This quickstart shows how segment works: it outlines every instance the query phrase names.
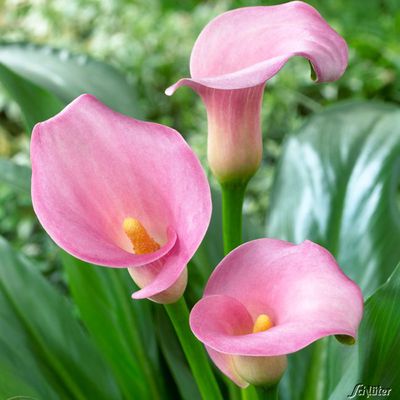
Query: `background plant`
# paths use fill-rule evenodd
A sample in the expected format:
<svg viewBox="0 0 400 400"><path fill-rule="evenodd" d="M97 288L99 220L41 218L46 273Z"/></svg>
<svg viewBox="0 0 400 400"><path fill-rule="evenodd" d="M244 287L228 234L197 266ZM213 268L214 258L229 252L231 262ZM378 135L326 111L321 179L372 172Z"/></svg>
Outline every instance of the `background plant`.
<svg viewBox="0 0 400 400"><path fill-rule="evenodd" d="M132 303L129 299L129 283L123 274L96 269L92 271L60 252L43 232L32 212L29 189L28 146L30 125L55 113L74 92L54 90L49 83L39 82L31 71L40 68L40 51L51 46L61 50L44 50L48 57L56 60L56 68L65 80L70 63L82 64L81 71L93 64L79 54L87 54L123 72L111 78L111 71L101 63L94 66L98 79L108 75L111 87L126 75L132 87L126 95L132 100L132 115L172 126L181 131L205 162L206 114L197 97L189 90L181 90L171 99L164 95L164 89L181 76L187 75L187 62L194 39L211 18L230 8L261 3L254 1L189 2L167 1L31 1L5 0L1 7L0 30L3 42L23 42L15 47L13 63L9 63L10 47L0 44L1 111L0 116L0 233L2 237L0 258L2 306L1 330L16 341L1 346L1 389L21 385L39 398L51 398L55 393L85 398L95 383L79 369L73 355L88 347L87 357L102 370L104 386L101 390L105 398L128 397L133 389L148 395L135 360L143 358L138 349L144 344L152 364L142 370L162 371L165 382L175 381L177 386L160 384L160 396L174 396L178 392L185 398L198 394L185 364L164 315L146 302ZM308 237L328 247L348 274L360 284L368 296L388 278L398 260L397 159L399 151L398 122L400 51L400 7L396 0L362 2L339 0L335 1L310 1L347 41L350 49L349 68L341 80L331 84L315 85L310 82L308 65L302 60L294 60L271 82L263 104L264 165L251 182L245 206L249 237L264 235L264 220L268 209L268 234L295 241ZM192 303L199 297L208 274L222 256L217 193L214 219L205 244L198 253L189 269L191 276L188 294ZM345 381L338 386L347 367L332 356L327 368L319 369L329 376L320 392L290 392L289 382L301 379L288 371L282 390L288 398L326 398L326 393L343 397ZM368 325L377 323L368 314L381 306L374 306L376 298L395 299L398 280L395 276L367 305L367 316L363 331L376 331ZM307 350L292 362L293 371L313 357L320 361L334 345L330 342L317 351ZM392 106L372 105L344 105L329 112L323 108L343 100L391 101ZM360 358L371 364L393 365L391 358L382 361L389 350L367 356L363 352ZM320 180L317 173L308 178L294 174L305 158L307 171L325 171L327 180ZM67 310L60 331L50 329L51 322L60 316L60 309ZM108 97L112 107L121 105L121 92L110 90ZM63 360L66 369L77 374L65 379L65 370L52 364L57 357ZM396 378L382 378L382 370L369 378L378 384ZM65 383L82 379L82 393ZM375 343L372 333L360 341L360 345ZM68 356L60 349L61 341L73 349ZM153 328L154 321L164 326L165 336ZM368 378L365 365L353 374ZM305 381L319 379L312 369ZM41 309L40 313L27 316L27 309ZM384 346L396 345L396 338L387 339ZM112 326L105 336L101 334L101 326ZM349 350L342 358L355 362ZM15 64L35 67L23 71ZM286 135L295 131L297 136L290 136L283 145ZM77 82L86 82L83 71ZM33 366L41 373L30 375ZM270 187L276 176L272 197ZM22 291L31 301L22 299ZM315 113L323 116L309 119ZM397 319L391 315L393 325Z"/></svg>

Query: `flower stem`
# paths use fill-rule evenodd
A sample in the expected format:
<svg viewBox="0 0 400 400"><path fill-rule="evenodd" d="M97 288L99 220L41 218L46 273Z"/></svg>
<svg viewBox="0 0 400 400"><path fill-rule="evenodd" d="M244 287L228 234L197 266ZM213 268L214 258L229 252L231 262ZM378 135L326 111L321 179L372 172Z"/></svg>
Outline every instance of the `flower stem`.
<svg viewBox="0 0 400 400"><path fill-rule="evenodd" d="M165 308L173 325L191 369L195 380L197 384L202 397L204 399L223 400L221 393L209 363L208 357L202 344L194 336L189 327L189 312L184 297L181 297L178 301L172 304L166 304Z"/></svg>
<svg viewBox="0 0 400 400"><path fill-rule="evenodd" d="M259 400L277 400L279 399L278 390L278 385L273 385L275 386L267 387L255 387L258 395Z"/></svg>
<svg viewBox="0 0 400 400"><path fill-rule="evenodd" d="M243 181L221 184L222 196L222 219L223 235L224 251L225 255L242 243L242 211L245 191L248 181ZM238 398L246 399L246 394L237 387L233 382L229 381L228 385L229 395L230 399L240 399Z"/></svg>
<svg viewBox="0 0 400 400"><path fill-rule="evenodd" d="M247 185L247 181L244 182L240 181L238 182L221 184L222 194L222 214L224 251L226 255L228 253L242 243L242 210L245 191Z"/></svg>
<svg viewBox="0 0 400 400"><path fill-rule="evenodd" d="M251 385L244 389L241 389L241 399L244 400L257 400L259 399L256 388L253 386Z"/></svg>

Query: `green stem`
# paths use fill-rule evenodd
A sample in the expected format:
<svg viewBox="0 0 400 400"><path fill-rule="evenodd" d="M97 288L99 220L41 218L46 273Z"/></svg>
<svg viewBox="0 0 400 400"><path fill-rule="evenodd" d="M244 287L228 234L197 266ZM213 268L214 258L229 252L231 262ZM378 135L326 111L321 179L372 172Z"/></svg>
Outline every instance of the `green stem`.
<svg viewBox="0 0 400 400"><path fill-rule="evenodd" d="M189 327L189 312L184 297L180 297L182 298L173 304L166 304L165 308L174 327L197 384L203 399L207 400L211 399L216 400L223 400L221 393L209 363L208 357L203 346L194 336Z"/></svg>
<svg viewBox="0 0 400 400"><path fill-rule="evenodd" d="M241 389L241 399L244 400L258 400L258 398L257 389L253 386L251 385L244 389Z"/></svg>
<svg viewBox="0 0 400 400"><path fill-rule="evenodd" d="M243 182L238 182L226 184L221 184L222 194L222 208L224 253L227 254L242 243L242 212L245 190L247 185L247 181Z"/></svg>
<svg viewBox="0 0 400 400"><path fill-rule="evenodd" d="M268 388L262 387L256 387L256 389L258 396L259 400L277 400L279 399L278 392L278 385L273 385L275 386L267 387Z"/></svg>
<svg viewBox="0 0 400 400"><path fill-rule="evenodd" d="M222 221L223 235L224 251L225 255L242 243L242 211L245 191L248 180L230 183L221 184L222 196ZM241 391L233 382L229 381L228 385L229 395L230 399L240 399L238 398L246 399L247 392Z"/></svg>

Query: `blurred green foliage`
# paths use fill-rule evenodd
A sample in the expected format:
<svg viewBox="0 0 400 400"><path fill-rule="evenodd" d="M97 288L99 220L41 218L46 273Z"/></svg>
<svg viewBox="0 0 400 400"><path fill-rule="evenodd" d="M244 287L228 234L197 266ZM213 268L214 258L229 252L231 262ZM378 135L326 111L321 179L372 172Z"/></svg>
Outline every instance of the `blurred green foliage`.
<svg viewBox="0 0 400 400"><path fill-rule="evenodd" d="M188 88L181 89L171 98L164 95L164 89L181 77L189 74L189 57L192 46L198 34L207 22L225 10L243 6L276 4L283 1L229 0L216 1L138 0L49 0L3 0L0 7L0 33L3 41L18 41L46 44L78 53L86 53L113 65L127 74L129 80L135 88L146 119L170 125L185 135L206 166L206 115L203 105L197 96ZM247 213L260 218L264 215L269 199L267 188L271 185L276 161L281 151L281 144L285 134L299 127L307 115L339 100L348 99L378 99L400 104L400 84L397 78L400 71L400 3L396 0L315 0L309 1L346 40L350 49L349 67L343 78L337 82L328 84L316 84L311 81L308 63L301 59L294 59L274 78L268 83L264 99L263 114L263 130L265 138L264 166L252 181L245 207ZM25 193L17 193L0 184L0 233L29 255L43 260L51 245L35 220ZM28 149L29 145L18 109L0 86L0 156L13 159L21 164L29 164Z"/></svg>
<svg viewBox="0 0 400 400"><path fill-rule="evenodd" d="M47 329L41 318L48 315L51 327L54 320L65 321L75 329L73 349L85 348L91 354L86 335L90 334L108 367L98 365L105 377L111 372L123 393L128 393L148 379L134 369L147 360L142 353L141 342L145 343L153 372L169 381L175 378L172 397L194 398L194 384L165 315L157 311L158 331L152 327L153 307L147 302L130 302L131 282L116 270L85 267L82 263L64 254L64 269L60 268L60 252L42 229L33 213L29 190L29 152L29 140L20 110L7 94L6 88L0 86L0 173L6 183L0 183L0 234L11 243L12 249L4 240L0 244L4 269L2 291L7 294L5 325L11 341L4 341L2 360L12 360L8 366L11 378L19 378L22 371L10 369L16 359L13 352L32 353L21 346L13 332L23 331L20 325L26 319L39 334L40 346L51 338L52 351L61 358L65 356L56 345L64 343L64 329ZM268 234L299 242L306 237L324 244L336 255L348 274L364 287L374 288L385 280L397 258L398 216L393 194L398 184L391 179L399 145L395 121L384 128L368 123L375 113L392 114L390 106L362 106L362 112L356 111L361 107L350 103L326 112L324 122L314 116L315 131L306 132L307 126L288 142L277 175L272 204ZM3 0L0 4L0 34L4 42L34 43L59 48L59 59L71 60L70 53L86 54L112 65L126 74L138 99L143 118L172 126L184 135L200 157L206 169L206 113L200 99L188 88L181 89L171 98L164 95L164 89L188 73L190 51L199 32L213 17L229 9L242 6L275 4L283 1L228 0L208 2L168 0ZM264 164L251 182L246 203L245 240L263 235L255 229L262 224L269 201L271 185L286 134L298 129L309 115L341 100L380 100L400 104L400 2L396 0L309 0L347 41L350 51L349 69L338 82L318 85L311 81L308 63L302 59L294 59L268 83L263 104ZM366 307L366 320L362 328L364 369L350 368L357 376L348 378L346 360L334 341L326 342L338 360L331 357L336 366L335 375L330 377L330 389L334 388L343 370L346 381L365 376L379 363L392 372L396 361L390 354L398 354L398 342L391 344L392 336L382 336L394 351L374 354L377 332L386 325L385 334L397 331L393 309L385 305L386 315L377 305L381 300L394 305L399 282L397 269L396 276L369 300ZM219 200L214 202L214 218L204 242L191 262L187 296L191 304L200 296L209 273L221 257ZM368 175L369 186L356 174L356 184L348 178L354 175L352 162L357 158L368 163L357 172L371 173L367 166L380 166L376 179ZM305 365L308 349L292 358L292 366L283 383L286 394L289 381L297 382L300 375L297 365ZM303 163L302 148L314 151L322 167L299 177ZM343 167L341 144L365 134L366 144L351 146L350 162ZM20 321L14 318L15 309L28 310L31 292L42 296L36 313L18 313ZM74 368L63 368L63 363L74 366L75 356L68 354L53 374L77 373ZM37 265L45 277L68 294L68 302L43 279L34 273ZM341 227L340 213L350 209L356 212ZM304 207L310 189L323 194L322 199L316 196ZM27 107L37 115L44 111L25 98ZM86 329L80 333L80 324L70 322L78 314ZM41 347L35 343L35 357L41 359ZM341 118L342 126L329 117L332 113ZM87 381L98 372L89 367ZM342 379L335 394L342 398ZM375 204L376 188L384 189ZM19 256L13 249L21 250L30 260ZM69 64L65 62L64 71L70 77ZM302 395L297 383L293 386L298 396ZM321 171L328 173L333 180L325 179ZM93 350L94 364L98 363L97 352ZM375 271L373 275L364 272L366 267ZM5 375L4 381L19 386ZM353 193L355 197L349 202L347 193ZM115 384L111 381L109 391L114 391ZM162 357L156 349L159 341ZM356 346L350 355L358 355ZM85 391L90 389L90 385L80 388ZM31 291L20 289L29 285Z"/></svg>

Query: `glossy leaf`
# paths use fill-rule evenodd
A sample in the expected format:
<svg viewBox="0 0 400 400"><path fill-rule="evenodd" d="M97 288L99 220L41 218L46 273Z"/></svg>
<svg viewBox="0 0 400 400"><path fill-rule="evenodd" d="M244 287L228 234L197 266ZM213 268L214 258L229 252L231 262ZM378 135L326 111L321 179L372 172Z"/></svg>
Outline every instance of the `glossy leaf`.
<svg viewBox="0 0 400 400"><path fill-rule="evenodd" d="M83 93L91 94L110 107L119 112L138 118L142 115L137 103L133 87L129 85L124 75L109 65L95 60L85 55L72 54L67 49L55 49L48 46L42 46L24 43L0 44L0 62L19 75L50 92L66 104Z"/></svg>
<svg viewBox="0 0 400 400"><path fill-rule="evenodd" d="M63 103L51 93L26 79L21 76L2 64L0 59L0 82L12 98L20 107L26 126L28 132L30 133L36 123L47 119L60 111L63 107Z"/></svg>
<svg viewBox="0 0 400 400"><path fill-rule="evenodd" d="M66 253L62 253L62 258L73 300L85 325L109 364L126 398L130 398L133 392L139 398L162 399L163 381L157 378L158 371L155 329L152 319L150 303L146 301L135 301L131 299L131 294L135 289L127 271L93 266L74 258Z"/></svg>
<svg viewBox="0 0 400 400"><path fill-rule="evenodd" d="M8 184L21 191L25 192L30 193L30 187L31 171L29 167L23 166L17 164L11 160L0 158L0 181Z"/></svg>
<svg viewBox="0 0 400 400"><path fill-rule="evenodd" d="M10 398L14 396L31 396L35 398L58 399L72 398L82 400L90 398L103 399L122 399L111 373L97 349L90 341L75 317L71 306L40 274L35 266L13 251L4 239L0 238L0 329L2 333L0 341L0 392L1 398Z"/></svg>
<svg viewBox="0 0 400 400"><path fill-rule="evenodd" d="M30 344L30 333L26 331L26 327L16 313L9 299L0 285L0 327L2 333L0 337L0 398L5 399L19 395L29 396L36 398L56 399L57 395L55 391L56 387L56 382L53 383L53 388L46 380L44 373L46 369L45 363L32 352ZM59 393L65 393L62 388Z"/></svg>
<svg viewBox="0 0 400 400"><path fill-rule="evenodd" d="M400 370L399 366L400 342L400 269L399 264L388 281L380 288L366 301L364 318L360 331L360 341L359 345L360 353L360 364L361 368L359 381L367 385L380 385L387 388L392 388L390 395L391 398L400 398Z"/></svg>
<svg viewBox="0 0 400 400"><path fill-rule="evenodd" d="M399 306L400 298L400 263L387 282L376 290L374 294L368 298L365 304L364 317L360 328L359 337L358 352L352 360L352 364L329 400L340 400L344 393L352 394L355 387L359 384L367 386L380 386L385 389L391 389L389 398L400 399L400 373L398 357L400 353L400 310Z"/></svg>
<svg viewBox="0 0 400 400"><path fill-rule="evenodd" d="M278 169L272 195L270 211L267 217L267 235L299 243L308 238L326 247L334 254L345 273L360 285L365 296L369 294L388 278L400 258L400 221L397 201L400 143L400 110L395 106L371 103L348 103L338 105L312 117L300 131L289 137Z"/></svg>
<svg viewBox="0 0 400 400"><path fill-rule="evenodd" d="M276 173L266 225L266 236L284 239L298 243L306 239L310 239L326 247L334 254L345 273L360 285L366 297L388 278L400 258L400 225L397 198L400 144L400 110L395 106L373 103L343 103L311 117L299 131L288 138ZM340 399L348 395L349 370L357 370L357 346L343 346L334 339L329 339L322 345L316 344L290 357L289 369L282 384L284 391L283 399L325 399L335 387Z"/></svg>

